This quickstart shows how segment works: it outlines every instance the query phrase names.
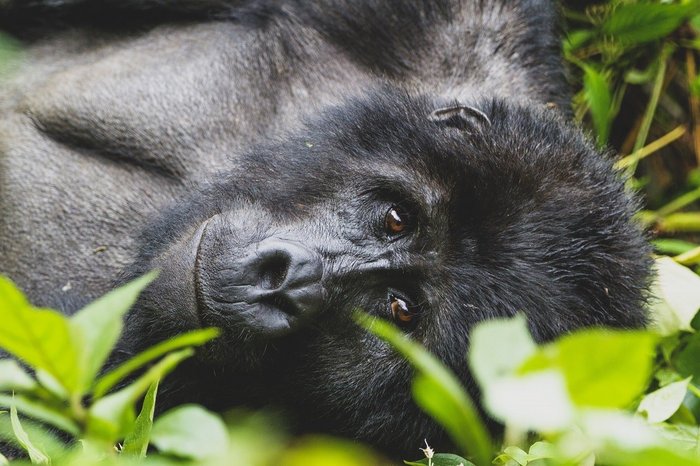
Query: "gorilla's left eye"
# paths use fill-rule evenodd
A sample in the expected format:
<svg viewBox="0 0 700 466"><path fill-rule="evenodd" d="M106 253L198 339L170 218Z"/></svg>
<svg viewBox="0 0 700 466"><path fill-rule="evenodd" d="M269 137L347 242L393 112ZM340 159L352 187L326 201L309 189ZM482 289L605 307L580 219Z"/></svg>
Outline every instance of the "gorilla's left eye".
<svg viewBox="0 0 700 466"><path fill-rule="evenodd" d="M395 236L406 232L410 226L411 216L409 212L404 208L398 205L394 205L385 213L384 226L386 234L390 236Z"/></svg>
<svg viewBox="0 0 700 466"><path fill-rule="evenodd" d="M388 308L395 323L403 328L412 328L417 322L418 310L406 300L400 297L390 293L388 298Z"/></svg>

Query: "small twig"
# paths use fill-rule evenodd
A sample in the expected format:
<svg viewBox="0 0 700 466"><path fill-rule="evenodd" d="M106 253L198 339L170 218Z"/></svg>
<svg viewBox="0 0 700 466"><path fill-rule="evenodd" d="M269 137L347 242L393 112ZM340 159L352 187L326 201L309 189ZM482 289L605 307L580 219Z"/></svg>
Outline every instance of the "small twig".
<svg viewBox="0 0 700 466"><path fill-rule="evenodd" d="M614 166L618 169L628 168L632 163L640 161L645 158L654 153L678 139L686 133L686 127L682 125L675 128L663 136L645 146L638 151L619 160Z"/></svg>

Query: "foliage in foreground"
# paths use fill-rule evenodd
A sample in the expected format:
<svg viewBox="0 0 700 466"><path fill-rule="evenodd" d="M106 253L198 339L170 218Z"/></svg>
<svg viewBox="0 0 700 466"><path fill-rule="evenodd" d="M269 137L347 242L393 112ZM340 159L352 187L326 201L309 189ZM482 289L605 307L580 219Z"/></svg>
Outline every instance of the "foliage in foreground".
<svg viewBox="0 0 700 466"><path fill-rule="evenodd" d="M577 465L700 465L700 362L700 318L694 315L700 304L700 277L668 258L657 259L659 295L672 297L655 301L656 329L652 331L581 330L542 346L531 339L524 316L483 322L473 330L468 363L484 396L481 402L487 414L505 425L505 439L493 439L468 393L457 378L427 351L389 323L359 314L357 322L390 344L413 364L416 374L412 387L415 402L447 430L462 455L434 453L427 442L423 449L427 458L410 464L485 466L491 463L510 466ZM312 438L292 442L259 415L230 414L224 419L196 405L182 405L154 418L159 381L181 361L193 354L192 346L204 344L218 333L212 329L193 331L159 344L106 372L100 370L121 333L121 318L153 276L148 275L110 293L68 318L53 310L33 308L8 279L0 279L0 347L19 358L31 371L11 359L0 360L0 405L8 408L0 417L1 437L25 451L30 461L37 464L229 464L262 465L283 464L378 464L386 462L366 448L339 440ZM59 441L55 431L70 442Z"/></svg>
<svg viewBox="0 0 700 466"><path fill-rule="evenodd" d="M482 401L487 413L505 425L504 439L492 437L460 382L426 352L382 321L358 320L405 355L417 369L413 389L415 401L450 433L461 456L434 452L423 443L426 458L411 464L536 466L553 465L663 466L700 465L700 317L694 316L700 305L700 279L687 267L700 267L700 213L697 208L700 194L700 85L695 58L700 47L700 2L693 0L660 1L613 0L566 11L569 33L564 45L565 58L574 64L580 90L573 102L576 116L593 127L598 143L611 145L624 156L618 164L643 193L649 208L640 219L661 237L654 241L657 252L677 256L658 260L659 277L654 308L657 324L653 332L620 332L585 330L540 347L531 340L523 318L487 322L475 329L468 362L485 397ZM148 278L105 296L70 319L50 310L32 308L9 281L0 281L0 346L24 361L26 367L5 359L0 365L0 436L26 452L29 461L40 464L132 464L355 465L378 464L385 461L365 448L335 439L289 439L261 414L232 413L222 418L194 404L178 407L153 419L159 381L197 347L215 336L215 330L196 331L154 347L120 367L99 372L121 330L121 319ZM0 39L0 67L17 53L15 43ZM123 382L132 374L140 374L130 383Z"/></svg>

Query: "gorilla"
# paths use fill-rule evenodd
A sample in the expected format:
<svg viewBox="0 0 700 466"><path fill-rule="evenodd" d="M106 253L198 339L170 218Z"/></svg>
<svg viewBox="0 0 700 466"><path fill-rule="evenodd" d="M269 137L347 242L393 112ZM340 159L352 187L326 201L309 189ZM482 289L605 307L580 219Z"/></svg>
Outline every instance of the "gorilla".
<svg viewBox="0 0 700 466"><path fill-rule="evenodd" d="M637 207L611 163L570 120L567 82L559 50L557 5L547 0L232 0L228 1L6 0L0 3L0 27L23 42L24 53L0 89L0 271L13 279L36 304L60 308L69 314L117 284L156 268L161 272L128 316L115 361L183 331L210 326L220 327L222 335L165 381L160 399L164 406L192 400L220 410L235 406L270 406L282 410L295 430L328 432L366 441L388 452L415 452L424 437L434 446L447 445L446 435L415 406L410 396L411 367L386 344L352 323L355 309L391 321L447 364L475 395L465 359L471 327L485 319L525 312L534 337L543 342L582 326L640 327L648 321L643 306L651 264L645 237L631 219Z"/></svg>

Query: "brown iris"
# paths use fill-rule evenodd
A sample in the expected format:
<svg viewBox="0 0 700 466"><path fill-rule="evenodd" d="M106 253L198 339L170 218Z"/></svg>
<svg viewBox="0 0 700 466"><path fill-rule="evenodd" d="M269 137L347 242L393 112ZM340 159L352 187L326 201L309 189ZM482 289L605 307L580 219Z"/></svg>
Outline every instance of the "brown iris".
<svg viewBox="0 0 700 466"><path fill-rule="evenodd" d="M385 216L385 230L387 234L392 236L400 234L407 230L408 214L405 210L398 206L392 206L387 212Z"/></svg>
<svg viewBox="0 0 700 466"><path fill-rule="evenodd" d="M392 316L395 322L401 325L406 325L411 324L416 316L416 314L405 300L398 297L392 295L390 296L389 305Z"/></svg>

